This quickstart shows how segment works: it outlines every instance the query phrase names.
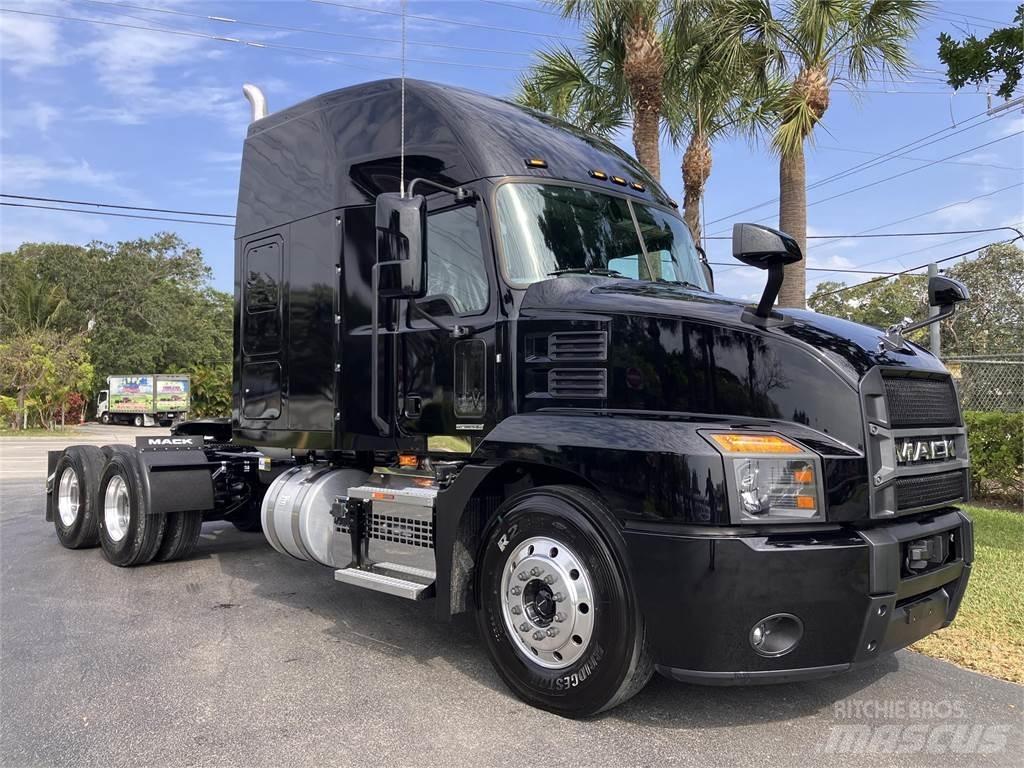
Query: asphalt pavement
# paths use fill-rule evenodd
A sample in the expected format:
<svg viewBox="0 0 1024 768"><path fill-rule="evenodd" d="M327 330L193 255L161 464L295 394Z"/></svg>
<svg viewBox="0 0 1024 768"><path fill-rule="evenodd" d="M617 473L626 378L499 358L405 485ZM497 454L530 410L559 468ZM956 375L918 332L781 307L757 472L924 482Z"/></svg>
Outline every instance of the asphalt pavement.
<svg viewBox="0 0 1024 768"><path fill-rule="evenodd" d="M47 465L47 451L60 449L69 444L89 444L100 445L118 443L134 444L136 435L161 436L170 434L169 429L111 425L89 423L76 428L74 433L63 435L22 437L12 436L0 437L0 482L30 479L45 476Z"/></svg>
<svg viewBox="0 0 1024 768"><path fill-rule="evenodd" d="M374 765L515 766L808 765L908 765L1019 766L1024 748L1024 689L906 651L834 679L789 685L728 688L691 687L655 677L643 692L623 706L588 721L573 721L530 708L512 697L491 668L471 620L462 616L449 625L433 620L431 603L413 603L334 582L331 570L278 555L258 534L243 534L226 524L206 524L198 551L187 561L122 570L106 563L98 550L65 551L43 518L45 461L33 479L0 478L0 766L193 766ZM5 470L12 453L0 444L0 462Z"/></svg>

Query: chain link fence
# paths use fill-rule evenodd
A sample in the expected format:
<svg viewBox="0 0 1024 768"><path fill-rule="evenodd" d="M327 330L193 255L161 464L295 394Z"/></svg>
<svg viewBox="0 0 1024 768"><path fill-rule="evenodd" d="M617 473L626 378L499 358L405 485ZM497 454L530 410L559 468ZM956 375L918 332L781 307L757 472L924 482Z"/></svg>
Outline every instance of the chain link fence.
<svg viewBox="0 0 1024 768"><path fill-rule="evenodd" d="M1024 413L1024 352L1009 352L994 354L946 357L943 361L956 381L962 408L966 411L999 411L1013 413Z"/></svg>

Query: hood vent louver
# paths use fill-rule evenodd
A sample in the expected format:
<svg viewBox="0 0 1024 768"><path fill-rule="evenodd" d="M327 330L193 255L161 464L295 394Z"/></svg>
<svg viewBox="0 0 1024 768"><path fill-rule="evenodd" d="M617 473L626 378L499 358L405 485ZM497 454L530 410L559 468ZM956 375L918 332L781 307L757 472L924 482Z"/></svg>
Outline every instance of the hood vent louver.
<svg viewBox="0 0 1024 768"><path fill-rule="evenodd" d="M564 331L550 334L548 346L548 358L553 361L605 361L607 357L607 331L588 331L572 332Z"/></svg>
<svg viewBox="0 0 1024 768"><path fill-rule="evenodd" d="M555 368L548 371L548 393L552 398L579 399L605 399L607 395L607 370L598 368Z"/></svg>

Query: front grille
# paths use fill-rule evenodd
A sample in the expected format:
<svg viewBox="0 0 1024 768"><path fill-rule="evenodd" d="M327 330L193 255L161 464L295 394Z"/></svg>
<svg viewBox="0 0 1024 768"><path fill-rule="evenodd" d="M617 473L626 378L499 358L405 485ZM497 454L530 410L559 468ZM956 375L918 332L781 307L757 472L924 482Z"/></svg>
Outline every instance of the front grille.
<svg viewBox="0 0 1024 768"><path fill-rule="evenodd" d="M951 377L931 378L900 376L888 376L883 379L890 422L893 428L935 427L959 426L959 417L956 394Z"/></svg>
<svg viewBox="0 0 1024 768"><path fill-rule="evenodd" d="M896 500L897 509L901 512L923 507L961 500L965 497L965 473L961 470L920 476L897 478L895 482Z"/></svg>

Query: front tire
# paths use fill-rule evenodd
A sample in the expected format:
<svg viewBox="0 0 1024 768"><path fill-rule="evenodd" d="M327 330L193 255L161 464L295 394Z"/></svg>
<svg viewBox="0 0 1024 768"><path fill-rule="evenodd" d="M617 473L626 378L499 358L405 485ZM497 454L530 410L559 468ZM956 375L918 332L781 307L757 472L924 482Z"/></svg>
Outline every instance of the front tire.
<svg viewBox="0 0 1024 768"><path fill-rule="evenodd" d="M110 413L104 412L100 418L101 423L105 425L109 425L111 421Z"/></svg>
<svg viewBox="0 0 1024 768"><path fill-rule="evenodd" d="M624 545L601 498L586 490L570 486L552 486L527 490L503 504L478 561L477 622L495 668L509 687L527 703L568 717L585 717L614 707L639 691L652 676L653 666L646 647L645 627L624 568Z"/></svg>
<svg viewBox="0 0 1024 768"><path fill-rule="evenodd" d="M126 446L112 446L110 455L101 475L97 493L100 543L104 556L109 562L120 567L141 565L151 561L160 547L166 524L166 515L149 514L149 500L143 491L145 487L143 474L146 470L134 448Z"/></svg>
<svg viewBox="0 0 1024 768"><path fill-rule="evenodd" d="M98 544L98 531L96 491L106 456L100 448L90 445L70 446L59 459L54 472L54 525L60 544L69 549L93 547Z"/></svg>
<svg viewBox="0 0 1024 768"><path fill-rule="evenodd" d="M135 415L133 422L135 427L143 427L145 422L144 417L140 415Z"/></svg>

